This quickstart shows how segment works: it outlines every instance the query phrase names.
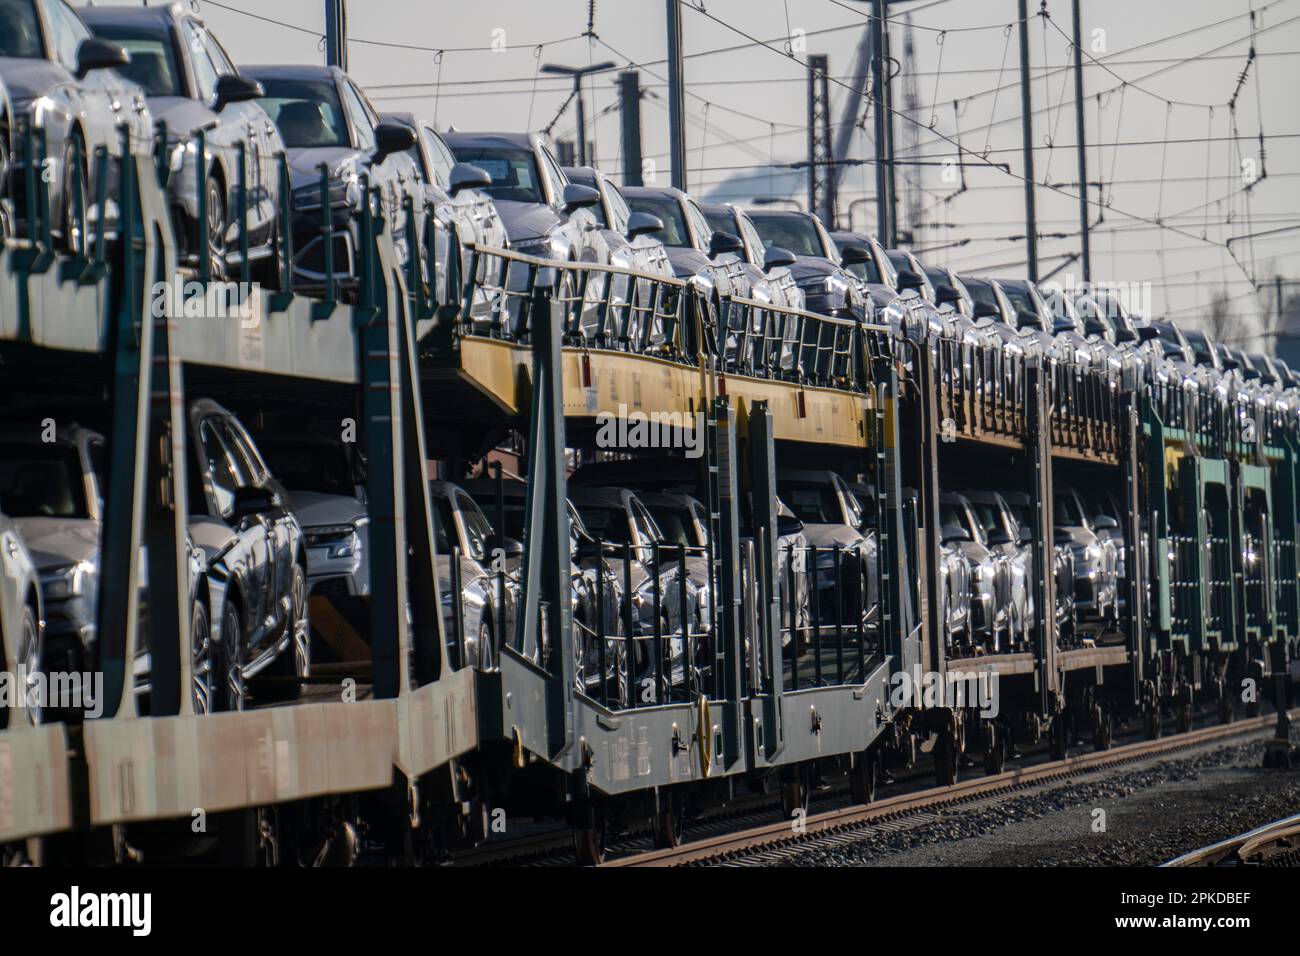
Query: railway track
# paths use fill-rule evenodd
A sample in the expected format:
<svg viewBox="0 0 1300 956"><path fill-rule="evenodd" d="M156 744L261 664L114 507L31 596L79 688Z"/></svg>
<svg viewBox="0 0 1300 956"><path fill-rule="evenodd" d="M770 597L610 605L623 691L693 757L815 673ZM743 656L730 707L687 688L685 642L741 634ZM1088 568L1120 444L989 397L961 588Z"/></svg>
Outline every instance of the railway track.
<svg viewBox="0 0 1300 956"><path fill-rule="evenodd" d="M1142 741L960 782L950 787L936 788L901 794L869 804L834 809L808 815L797 830L789 820L704 837L673 848L649 850L609 860L603 866L669 867L709 862L722 862L762 852L787 850L796 846L802 851L812 847L853 842L875 827L894 825L911 818L925 819L940 808L1001 800L1014 793L1085 773L1130 764L1158 755L1171 754L1218 741L1258 734L1272 729L1278 719L1274 714L1227 724L1204 727L1175 736ZM1292 719L1300 715L1300 709L1289 712ZM1300 833L1300 817L1294 821Z"/></svg>
<svg viewBox="0 0 1300 956"><path fill-rule="evenodd" d="M1296 814L1213 844L1191 851L1165 863L1165 867L1210 867L1243 865L1300 866L1300 814Z"/></svg>

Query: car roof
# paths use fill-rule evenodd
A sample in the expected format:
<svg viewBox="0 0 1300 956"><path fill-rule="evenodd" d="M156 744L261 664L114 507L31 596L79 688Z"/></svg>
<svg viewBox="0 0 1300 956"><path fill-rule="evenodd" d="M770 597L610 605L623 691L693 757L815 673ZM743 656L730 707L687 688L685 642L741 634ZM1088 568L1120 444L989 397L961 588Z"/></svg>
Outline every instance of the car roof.
<svg viewBox="0 0 1300 956"><path fill-rule="evenodd" d="M689 198L687 193L674 187L625 186L621 190L626 199L643 198L668 197L683 200Z"/></svg>
<svg viewBox="0 0 1300 956"><path fill-rule="evenodd" d="M491 131L476 132L456 130L449 130L441 135L449 146L505 146L533 150L535 144L533 134L525 132Z"/></svg>
<svg viewBox="0 0 1300 956"><path fill-rule="evenodd" d="M642 503L648 506L659 504L670 506L685 506L692 509L698 507L702 509L703 505L697 498L684 492L640 492L636 495Z"/></svg>
<svg viewBox="0 0 1300 956"><path fill-rule="evenodd" d="M816 222L819 221L816 216L801 210L773 209L765 208L761 209L750 208L745 211L754 219L762 218L810 219Z"/></svg>
<svg viewBox="0 0 1300 956"><path fill-rule="evenodd" d="M663 486L697 482L699 474L698 467L682 458L664 456L653 458L592 462L578 468L569 478L570 487L584 486L588 487L630 484L641 486L656 484Z"/></svg>
<svg viewBox="0 0 1300 956"><path fill-rule="evenodd" d="M572 181L581 184L588 182L598 182L606 177L601 171L591 166L564 166L561 171Z"/></svg>
<svg viewBox="0 0 1300 956"><path fill-rule="evenodd" d="M118 25L155 28L164 31L184 16L190 16L202 23L202 19L197 13L183 8L178 4L165 4L157 6L82 6L77 8L77 12L87 25Z"/></svg>
<svg viewBox="0 0 1300 956"><path fill-rule="evenodd" d="M244 65L240 67L240 73L259 79L335 79L346 74L339 67L316 64L260 64Z"/></svg>
<svg viewBox="0 0 1300 956"><path fill-rule="evenodd" d="M636 496L631 490L623 488L602 486L592 487L574 487L570 494L570 498L576 506L589 505L622 509L626 509L628 499Z"/></svg>

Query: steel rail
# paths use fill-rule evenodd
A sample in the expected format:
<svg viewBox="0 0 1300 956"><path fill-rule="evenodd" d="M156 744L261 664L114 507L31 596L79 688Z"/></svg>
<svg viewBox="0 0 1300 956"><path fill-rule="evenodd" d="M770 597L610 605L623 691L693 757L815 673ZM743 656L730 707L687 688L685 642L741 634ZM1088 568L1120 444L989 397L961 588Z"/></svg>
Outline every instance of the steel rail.
<svg viewBox="0 0 1300 956"><path fill-rule="evenodd" d="M768 825L608 861L603 866L633 866L666 867L709 860L716 861L764 847L797 843L814 836L857 827L867 823L1015 790L1088 772L1129 763L1158 754L1171 753L1212 742L1271 729L1278 719L1274 714L1223 725L1210 726L1179 735L1138 742L1006 772L994 776L975 778L952 785L895 796L878 802L808 816L796 833L791 820L784 820ZM1293 720L1300 710L1289 712Z"/></svg>
<svg viewBox="0 0 1300 956"><path fill-rule="evenodd" d="M1194 850L1161 864L1162 867L1184 867L1215 866L1230 862L1240 864L1285 840L1289 844L1288 849L1300 848L1300 814L1296 814L1213 844Z"/></svg>

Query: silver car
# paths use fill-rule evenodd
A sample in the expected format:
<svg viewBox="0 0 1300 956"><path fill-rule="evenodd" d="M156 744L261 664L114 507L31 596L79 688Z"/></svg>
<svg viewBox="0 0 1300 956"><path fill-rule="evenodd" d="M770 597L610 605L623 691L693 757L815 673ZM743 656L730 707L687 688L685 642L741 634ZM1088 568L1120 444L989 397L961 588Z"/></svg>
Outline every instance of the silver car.
<svg viewBox="0 0 1300 956"><path fill-rule="evenodd" d="M0 511L0 671L17 675L19 688L26 690L32 686L42 669L42 606L36 567L22 539L14 520ZM16 724L40 722L40 710L25 707L28 695L24 692ZM0 729L10 725L10 711L0 707ZM0 496L0 510L5 506Z"/></svg>

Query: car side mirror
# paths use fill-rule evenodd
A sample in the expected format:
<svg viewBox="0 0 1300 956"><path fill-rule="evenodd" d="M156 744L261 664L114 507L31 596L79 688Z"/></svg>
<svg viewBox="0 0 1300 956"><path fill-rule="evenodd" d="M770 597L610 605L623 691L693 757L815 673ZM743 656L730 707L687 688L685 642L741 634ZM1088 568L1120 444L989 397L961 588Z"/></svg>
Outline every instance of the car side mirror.
<svg viewBox="0 0 1300 956"><path fill-rule="evenodd" d="M508 536L500 539L500 546L508 558L513 558L522 556L524 552L524 547L520 540Z"/></svg>
<svg viewBox="0 0 1300 956"><path fill-rule="evenodd" d="M1028 545L1032 543L1034 538L1032 529L1026 525L1020 525L1018 529L1017 539L1017 543L1021 545Z"/></svg>
<svg viewBox="0 0 1300 956"><path fill-rule="evenodd" d="M898 270L897 277L896 289L901 292L911 289L921 290L924 286L924 279L920 274L910 270Z"/></svg>
<svg viewBox="0 0 1300 956"><path fill-rule="evenodd" d="M590 187L578 184L570 183L563 189L563 197L564 211L569 214L580 208L589 207L596 204L600 201L600 195L598 191Z"/></svg>
<svg viewBox="0 0 1300 956"><path fill-rule="evenodd" d="M1036 313L1029 310L1021 309L1016 313L1017 327L1020 329L1032 328L1042 330L1042 322L1040 316Z"/></svg>
<svg viewBox="0 0 1300 956"><path fill-rule="evenodd" d="M415 145L415 131L402 123L382 122L375 129L376 148L371 161L374 165L381 162L389 155L406 151Z"/></svg>
<svg viewBox="0 0 1300 956"><path fill-rule="evenodd" d="M1013 543L1013 539L1009 532L1003 529L998 529L991 532L988 536L988 542L993 545L1005 545Z"/></svg>
<svg viewBox="0 0 1300 956"><path fill-rule="evenodd" d="M776 246L766 248L763 266L765 271L770 271L777 268L793 266L796 261L795 255L788 249Z"/></svg>
<svg viewBox="0 0 1300 956"><path fill-rule="evenodd" d="M232 509L233 516L239 519L243 519L272 509L276 504L276 496L266 487L244 486L236 489L233 496Z"/></svg>
<svg viewBox="0 0 1300 956"><path fill-rule="evenodd" d="M956 304L961 301L961 293L954 287L947 284L942 284L937 287L935 291L936 299L936 305L941 306L948 303Z"/></svg>
<svg viewBox="0 0 1300 956"><path fill-rule="evenodd" d="M941 541L945 544L961 542L967 542L972 540L969 530L964 527L956 525L944 525L941 529Z"/></svg>
<svg viewBox="0 0 1300 956"><path fill-rule="evenodd" d="M777 521L777 530L778 536L783 537L798 534L804 530L804 524L800 519L794 516L778 516Z"/></svg>
<svg viewBox="0 0 1300 956"><path fill-rule="evenodd" d="M1118 528L1118 522L1112 517L1108 515L1098 515L1093 520L1093 526L1095 530L1114 530Z"/></svg>
<svg viewBox="0 0 1300 956"><path fill-rule="evenodd" d="M229 104L254 100L264 96L264 89L261 83L252 78L236 74L225 74L217 78L215 86L215 102L213 108L215 112L220 112Z"/></svg>
<svg viewBox="0 0 1300 956"><path fill-rule="evenodd" d="M743 254L744 249L743 244L738 236L728 232L714 231L710 239L708 255L711 259L726 253Z"/></svg>
<svg viewBox="0 0 1300 956"><path fill-rule="evenodd" d="M91 37L82 41L76 49L76 79L84 79L89 72L101 69L114 69L128 66L131 61L130 55L122 46L105 39L97 37Z"/></svg>
<svg viewBox="0 0 1300 956"><path fill-rule="evenodd" d="M859 244L853 244L842 247L841 266L846 268L851 265L866 263L872 261L872 255L870 250L866 247Z"/></svg>
<svg viewBox="0 0 1300 956"><path fill-rule="evenodd" d="M642 211L631 212L628 220L626 237L630 240L638 236L660 232L665 227L662 221L658 216Z"/></svg>
<svg viewBox="0 0 1300 956"><path fill-rule="evenodd" d="M486 188L492 186L492 179L489 173L477 166L466 163L456 163L450 171L448 190L453 197L461 190L470 189Z"/></svg>
<svg viewBox="0 0 1300 956"><path fill-rule="evenodd" d="M996 304L985 301L978 301L974 303L973 312L973 317L977 319L987 317L997 320L1001 319L1001 313Z"/></svg>
<svg viewBox="0 0 1300 956"><path fill-rule="evenodd" d="M1144 343L1159 338L1159 330L1149 325L1136 327L1136 332L1138 341Z"/></svg>

